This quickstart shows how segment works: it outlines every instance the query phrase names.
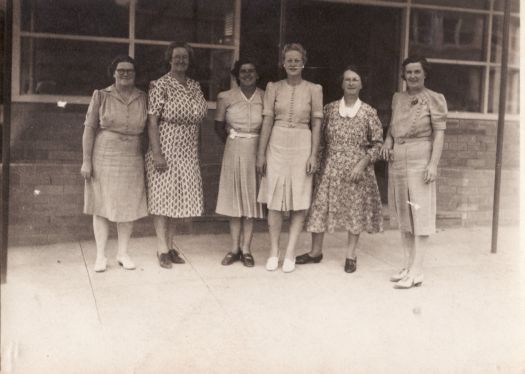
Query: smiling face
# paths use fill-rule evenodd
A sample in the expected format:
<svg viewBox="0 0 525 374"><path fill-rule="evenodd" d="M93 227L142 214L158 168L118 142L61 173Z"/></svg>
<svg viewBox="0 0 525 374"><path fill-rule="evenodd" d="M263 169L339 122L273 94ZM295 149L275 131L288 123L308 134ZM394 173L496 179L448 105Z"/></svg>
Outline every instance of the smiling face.
<svg viewBox="0 0 525 374"><path fill-rule="evenodd" d="M125 86L134 85L135 81L135 72L134 65L129 62L121 62L118 63L113 76L115 80L116 85L121 86Z"/></svg>
<svg viewBox="0 0 525 374"><path fill-rule="evenodd" d="M257 73L256 69L254 65L250 63L246 63L241 65L239 69L238 77L241 88L246 88L255 86L256 82L259 77Z"/></svg>
<svg viewBox="0 0 525 374"><path fill-rule="evenodd" d="M291 50L285 53L283 61L283 66L285 70L288 77L300 76L304 67L304 62L302 54L299 51Z"/></svg>
<svg viewBox="0 0 525 374"><path fill-rule="evenodd" d="M344 73L342 83L342 88L345 96L348 95L353 95L358 96L360 91L362 88L362 82L360 76L355 72L351 70L346 70Z"/></svg>
<svg viewBox="0 0 525 374"><path fill-rule="evenodd" d="M423 88L424 86L426 75L424 70L420 62L410 63L405 66L404 74L408 89L413 90L418 90Z"/></svg>
<svg viewBox="0 0 525 374"><path fill-rule="evenodd" d="M189 53L185 48L179 47L173 49L172 54L171 61L170 63L172 72L182 73L186 73L189 66Z"/></svg>

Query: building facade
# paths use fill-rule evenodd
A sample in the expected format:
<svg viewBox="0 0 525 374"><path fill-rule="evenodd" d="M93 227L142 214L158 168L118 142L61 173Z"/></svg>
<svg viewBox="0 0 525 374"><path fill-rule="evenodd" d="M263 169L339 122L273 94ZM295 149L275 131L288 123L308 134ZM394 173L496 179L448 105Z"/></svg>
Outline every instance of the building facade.
<svg viewBox="0 0 525 374"><path fill-rule="evenodd" d="M491 219L503 25L503 0L111 0L13 0L13 54L12 58L10 243L38 243L91 238L91 218L82 215L83 181L79 174L84 116L93 90L111 84L105 69L116 54L129 54L137 60L137 84L143 88L167 71L161 59L166 45L172 40L187 41L195 48L195 63L190 75L200 82L210 109L201 134L201 164L204 181L206 215L182 226L189 231L195 223L218 227L223 219L214 214L223 146L212 130L216 95L234 84L228 72L236 58L246 54L255 56L260 66L260 86L282 77L279 62L279 50L286 42L301 42L309 52L304 78L323 85L325 104L342 96L336 79L343 68L350 63L364 67L368 73L362 99L378 109L384 128L388 125L392 94L404 88L399 69L402 60L410 54L424 54L432 64L432 74L427 83L428 87L445 95L450 110L438 180L438 216L455 224L487 223ZM512 0L507 108L501 203L503 221L518 221L519 203L519 0ZM386 204L387 164L378 162L376 172L383 199ZM152 233L151 222L147 218L138 225L138 233Z"/></svg>

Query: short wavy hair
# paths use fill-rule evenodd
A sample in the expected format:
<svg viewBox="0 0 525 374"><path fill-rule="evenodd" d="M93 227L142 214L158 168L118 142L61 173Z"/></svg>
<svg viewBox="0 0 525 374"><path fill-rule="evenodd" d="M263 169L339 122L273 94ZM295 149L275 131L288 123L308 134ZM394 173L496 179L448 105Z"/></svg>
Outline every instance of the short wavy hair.
<svg viewBox="0 0 525 374"><path fill-rule="evenodd" d="M184 48L188 52L189 58L189 66L192 66L194 54L193 49L187 42L182 42L174 41L170 43L165 51L164 56L164 62L170 65L172 58L173 50L177 48Z"/></svg>
<svg viewBox="0 0 525 374"><path fill-rule="evenodd" d="M415 63L420 63L422 67L425 74L425 78L428 79L430 76L431 68L430 64L424 56L418 55L413 55L408 57L402 62L401 75L402 79L406 81L405 70L405 69L408 64Z"/></svg>
<svg viewBox="0 0 525 374"><path fill-rule="evenodd" d="M306 50L301 44L297 43L289 43L284 46L282 52L282 57L281 65L284 65L285 54L290 51L295 51L300 52L302 56L303 64L306 65L307 61L307 52Z"/></svg>
<svg viewBox="0 0 525 374"><path fill-rule="evenodd" d="M127 62L132 64L135 70L136 70L136 65L135 60L131 57L127 55L117 55L112 61L109 65L107 69L108 77L113 78L116 69L119 63L123 62Z"/></svg>
<svg viewBox="0 0 525 374"><path fill-rule="evenodd" d="M367 80L366 68L365 67L351 64L346 66L338 77L338 82L339 86L341 86L343 82L345 72L349 71L353 71L354 72L360 77L363 88L365 87Z"/></svg>
<svg viewBox="0 0 525 374"><path fill-rule="evenodd" d="M241 66L246 64L250 64L254 66L257 73L258 73L258 68L257 64L253 58L249 57L243 57L236 61L231 71L232 76L234 76L236 80L238 85L240 84L239 75Z"/></svg>

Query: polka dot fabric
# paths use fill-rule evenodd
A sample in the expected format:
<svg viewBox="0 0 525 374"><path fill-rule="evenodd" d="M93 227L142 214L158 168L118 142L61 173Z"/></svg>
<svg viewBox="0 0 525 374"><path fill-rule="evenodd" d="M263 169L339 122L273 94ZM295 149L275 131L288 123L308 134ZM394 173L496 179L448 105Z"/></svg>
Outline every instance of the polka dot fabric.
<svg viewBox="0 0 525 374"><path fill-rule="evenodd" d="M148 193L148 210L150 214L181 218L199 216L203 214L204 209L202 180L198 155L199 145L200 125L207 112L207 104L199 85L196 81L188 79L186 87L167 74L151 83L149 94L148 113L159 116L159 133L162 152L168 164L168 170L162 173L155 170L152 152L150 148L145 156Z"/></svg>

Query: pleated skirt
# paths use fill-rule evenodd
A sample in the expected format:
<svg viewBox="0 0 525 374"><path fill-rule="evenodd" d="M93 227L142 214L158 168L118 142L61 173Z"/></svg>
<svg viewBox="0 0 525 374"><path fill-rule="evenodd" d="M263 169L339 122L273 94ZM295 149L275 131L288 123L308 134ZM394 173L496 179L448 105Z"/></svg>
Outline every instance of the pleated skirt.
<svg viewBox="0 0 525 374"><path fill-rule="evenodd" d="M264 218L263 205L257 202L258 184L259 184L255 166L257 149L259 138L255 137L253 138L227 138L223 156L216 210L218 214L234 217Z"/></svg>
<svg viewBox="0 0 525 374"><path fill-rule="evenodd" d="M400 231L409 232L415 235L427 235L435 233L436 213L436 182L424 183L425 169L431 157L432 141L422 141L394 145L393 156L394 160L389 166L389 205L391 213L397 218Z"/></svg>
<svg viewBox="0 0 525 374"><path fill-rule="evenodd" d="M84 213L103 217L114 222L128 222L147 216L147 206L144 173L144 162L141 150L141 138L137 136L129 136L107 131L100 131L95 138L92 159L93 168L91 179L85 182L84 197Z"/></svg>
<svg viewBox="0 0 525 374"><path fill-rule="evenodd" d="M311 152L311 131L307 129L291 128L273 126L266 157L267 165L266 176L262 178L258 201L267 204L268 209L280 211L289 211L306 210L310 207L312 195L312 175L306 175L306 164Z"/></svg>

